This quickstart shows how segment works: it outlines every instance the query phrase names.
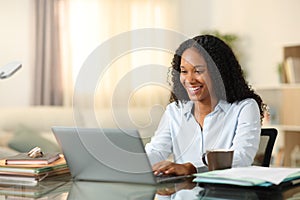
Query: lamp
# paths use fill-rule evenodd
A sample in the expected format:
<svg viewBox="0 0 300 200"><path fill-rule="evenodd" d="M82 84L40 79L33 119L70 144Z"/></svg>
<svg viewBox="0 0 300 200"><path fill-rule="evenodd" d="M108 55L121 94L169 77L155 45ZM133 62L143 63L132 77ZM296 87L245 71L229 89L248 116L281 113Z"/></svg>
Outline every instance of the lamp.
<svg viewBox="0 0 300 200"><path fill-rule="evenodd" d="M9 63L2 67L0 67L0 79L4 79L9 77L11 76L22 67L22 66L21 62L15 61L10 63Z"/></svg>

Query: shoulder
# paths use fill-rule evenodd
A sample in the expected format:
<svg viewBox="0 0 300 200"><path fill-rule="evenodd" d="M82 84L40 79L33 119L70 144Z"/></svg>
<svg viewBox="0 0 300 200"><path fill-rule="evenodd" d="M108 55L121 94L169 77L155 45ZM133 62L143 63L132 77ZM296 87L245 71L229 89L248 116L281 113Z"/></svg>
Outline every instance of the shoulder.
<svg viewBox="0 0 300 200"><path fill-rule="evenodd" d="M258 105L255 100L251 98L246 98L248 99L245 99L241 101L237 101L233 103L229 103L225 101L220 101L218 105L226 111L227 109L227 111L233 109L241 109L245 107L257 107L258 109Z"/></svg>
<svg viewBox="0 0 300 200"><path fill-rule="evenodd" d="M235 103L237 104L235 105L240 106L245 106L249 105L250 106L254 106L258 107L258 105L256 101L252 98L247 98L243 100Z"/></svg>
<svg viewBox="0 0 300 200"><path fill-rule="evenodd" d="M233 113L231 112L236 113L246 112L255 113L259 113L259 109L258 105L255 100L251 98L248 98L241 101L237 101L233 103L230 103L223 101L219 103L220 107L226 112Z"/></svg>
<svg viewBox="0 0 300 200"><path fill-rule="evenodd" d="M260 113L259 115L260 110L259 112L259 107L257 103L254 99L250 98L246 98L248 99L245 99L239 102L234 103L233 105L235 108L235 110L238 110L243 113L251 115L251 114L258 115L259 117Z"/></svg>
<svg viewBox="0 0 300 200"><path fill-rule="evenodd" d="M246 98L248 99L245 99L241 101L236 103L237 106L242 107L246 107L257 108L258 110L258 105L256 101L255 100L251 98Z"/></svg>

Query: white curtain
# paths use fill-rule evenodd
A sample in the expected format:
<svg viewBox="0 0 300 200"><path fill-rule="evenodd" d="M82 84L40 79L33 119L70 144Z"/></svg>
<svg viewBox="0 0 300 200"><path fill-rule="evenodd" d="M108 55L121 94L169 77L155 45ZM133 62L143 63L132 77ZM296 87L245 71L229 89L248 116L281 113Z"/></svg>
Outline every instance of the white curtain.
<svg viewBox="0 0 300 200"><path fill-rule="evenodd" d="M67 0L35 0L35 10L36 32L36 45L34 78L33 103L35 105L70 105L71 101L70 94L67 92L71 90L67 88L70 83L70 78L65 77L66 69L65 65L68 65L68 61L70 57L66 54L67 42L65 36L68 31L67 24L68 20L65 18L68 11Z"/></svg>
<svg viewBox="0 0 300 200"><path fill-rule="evenodd" d="M75 83L81 67L85 61L93 51L99 45L117 35L129 31L141 28L159 28L177 30L178 12L178 1L176 0L78 0L70 0L70 34L72 54L73 80ZM140 66L147 65L162 65L168 67L170 66L172 55L168 52L154 50L142 49L140 50L131 52L125 55L120 55L117 60L112 60L111 64L108 69L99 81L99 86L94 94L96 99L95 108L111 107L111 98L120 80L134 69ZM140 107L144 107L151 106L155 104L164 105L168 103L169 91L162 87L157 85L145 85L134 91L128 100L129 106ZM158 71L150 71L144 76L157 76ZM134 81L134 76L133 80L125 83L129 91ZM168 74L164 74L166 81Z"/></svg>

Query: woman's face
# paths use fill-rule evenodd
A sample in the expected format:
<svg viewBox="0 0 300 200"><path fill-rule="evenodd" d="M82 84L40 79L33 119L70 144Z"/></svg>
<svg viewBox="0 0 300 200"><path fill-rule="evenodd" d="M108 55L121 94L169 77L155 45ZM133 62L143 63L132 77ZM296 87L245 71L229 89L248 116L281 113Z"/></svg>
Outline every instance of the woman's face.
<svg viewBox="0 0 300 200"><path fill-rule="evenodd" d="M192 47L184 51L181 57L180 75L180 79L181 83L186 90L191 101L200 101L202 102L207 101L211 101L211 97L210 92L212 88L211 81L208 71L206 62L202 55L196 49Z"/></svg>

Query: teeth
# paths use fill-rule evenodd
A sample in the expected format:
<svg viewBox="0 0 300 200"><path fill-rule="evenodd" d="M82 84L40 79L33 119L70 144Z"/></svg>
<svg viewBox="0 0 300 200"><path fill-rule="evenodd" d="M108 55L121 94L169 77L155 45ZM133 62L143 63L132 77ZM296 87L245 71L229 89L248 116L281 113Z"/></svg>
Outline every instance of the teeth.
<svg viewBox="0 0 300 200"><path fill-rule="evenodd" d="M194 88L189 88L190 91L195 91L199 89L201 87L192 87Z"/></svg>

